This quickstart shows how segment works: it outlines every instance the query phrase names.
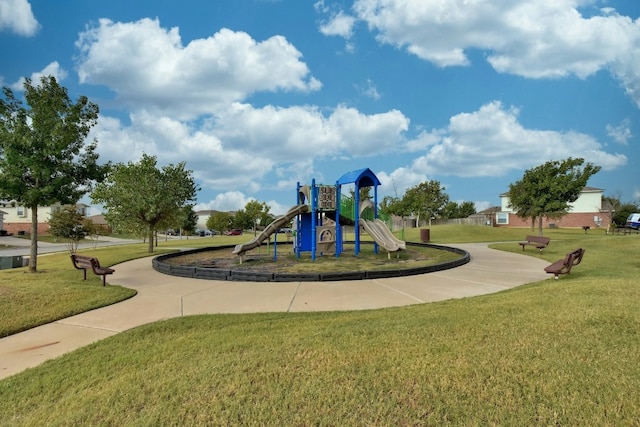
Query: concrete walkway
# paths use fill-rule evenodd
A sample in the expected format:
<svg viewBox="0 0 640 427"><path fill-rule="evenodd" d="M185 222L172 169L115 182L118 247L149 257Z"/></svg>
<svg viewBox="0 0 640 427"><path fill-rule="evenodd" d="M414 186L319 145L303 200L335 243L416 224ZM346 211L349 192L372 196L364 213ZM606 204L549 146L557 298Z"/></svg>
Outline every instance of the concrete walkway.
<svg viewBox="0 0 640 427"><path fill-rule="evenodd" d="M280 282L262 283L215 281L174 277L155 272L151 266L151 257L115 265L116 273L108 279L110 283L136 289L138 293L135 297L117 304L64 319L4 338L0 339L0 379L4 378L83 346L126 330L155 321L187 315L218 313L293 312L376 309L386 307L402 306L481 295L500 291L547 278L543 269L548 263L533 257L488 249L487 244L460 244L455 246L471 253L471 261L466 265L453 269L421 275L373 280L330 282Z"/></svg>

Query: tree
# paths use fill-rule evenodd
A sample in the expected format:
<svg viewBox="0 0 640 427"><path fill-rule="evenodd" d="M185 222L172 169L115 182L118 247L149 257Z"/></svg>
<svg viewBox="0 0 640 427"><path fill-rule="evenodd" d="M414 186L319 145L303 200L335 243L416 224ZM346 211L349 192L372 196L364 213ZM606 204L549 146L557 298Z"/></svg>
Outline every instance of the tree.
<svg viewBox="0 0 640 427"><path fill-rule="evenodd" d="M215 230L222 234L231 227L233 219L229 213L225 212L214 212L207 220L206 224L207 228L211 230Z"/></svg>
<svg viewBox="0 0 640 427"><path fill-rule="evenodd" d="M525 171L523 178L515 183L509 185L509 204L522 219L531 218L533 228L537 218L539 226L538 234L542 236L542 218L549 218L557 219L567 214L571 203L577 200L585 186L589 178L600 170L599 166L588 163L583 166L584 158L570 158L560 161L549 161L544 164Z"/></svg>
<svg viewBox="0 0 640 427"><path fill-rule="evenodd" d="M76 252L80 240L85 238L88 233L84 226L85 217L77 211L76 207L66 206L52 214L49 220L50 234L58 238L65 240L65 245L72 254Z"/></svg>
<svg viewBox="0 0 640 427"><path fill-rule="evenodd" d="M476 208L474 203L470 201L464 201L458 204L458 218L466 218L474 214L476 214Z"/></svg>
<svg viewBox="0 0 640 427"><path fill-rule="evenodd" d="M449 201L443 208L441 214L444 219L458 218L458 203L454 201Z"/></svg>
<svg viewBox="0 0 640 427"><path fill-rule="evenodd" d="M244 211L247 217L251 220L252 228L255 235L256 231L257 220L261 220L267 216L269 212L270 208L265 202L259 202L255 200L250 200L245 206Z"/></svg>
<svg viewBox="0 0 640 427"><path fill-rule="evenodd" d="M462 218L466 218L476 213L476 211L474 203L469 201L464 201L460 203L452 201L450 201L443 208L441 213L443 218L447 219Z"/></svg>
<svg viewBox="0 0 640 427"><path fill-rule="evenodd" d="M174 228L180 230L180 235L186 234L187 236L194 233L197 225L198 220L198 216L195 212L192 204L187 204L181 208L175 220L172 225L166 228Z"/></svg>
<svg viewBox="0 0 640 427"><path fill-rule="evenodd" d="M0 100L0 198L14 200L31 211L31 242L29 272L37 272L38 207L59 203L63 205L74 204L85 194L90 191L94 182L102 180L109 168L109 164L98 166L97 141L85 145L85 140L91 128L97 123L99 107L83 95L73 104L65 88L60 86L53 76L41 78L39 85L33 85L30 79L24 79L25 101L29 108L25 108L8 87L3 88L4 99Z"/></svg>
<svg viewBox="0 0 640 427"><path fill-rule="evenodd" d="M640 207L638 204L629 202L630 203L624 203L619 206L614 216L614 225L621 227L626 225L626 221L628 217L631 213L640 212Z"/></svg>
<svg viewBox="0 0 640 427"><path fill-rule="evenodd" d="M252 218L248 215L244 209L240 209L234 214L232 224L234 228L242 229L243 230L252 228L254 224Z"/></svg>
<svg viewBox="0 0 640 427"><path fill-rule="evenodd" d="M419 224L420 217L426 217L430 223L431 219L436 215L440 213L449 200L449 196L444 192L445 188L441 186L439 181L431 180L433 181L426 181L407 190L402 200L402 204L405 206L407 211L417 216Z"/></svg>
<svg viewBox="0 0 640 427"><path fill-rule="evenodd" d="M118 229L126 231L137 231L144 230L149 239L148 246L148 252L153 252L154 240L154 234L159 230L174 224L180 216L185 206L194 201L198 190L190 170L186 170L184 161L176 165L171 164L158 169L156 157L144 154L138 163L116 164L107 176L106 180L98 185L91 195L94 203L102 204L106 210L105 218Z"/></svg>
<svg viewBox="0 0 640 427"><path fill-rule="evenodd" d="M620 207L622 206L621 195L619 191L615 195L607 196L603 196L602 201L603 201L603 205L606 209L606 214L609 220L610 227L617 225L616 216L620 211Z"/></svg>

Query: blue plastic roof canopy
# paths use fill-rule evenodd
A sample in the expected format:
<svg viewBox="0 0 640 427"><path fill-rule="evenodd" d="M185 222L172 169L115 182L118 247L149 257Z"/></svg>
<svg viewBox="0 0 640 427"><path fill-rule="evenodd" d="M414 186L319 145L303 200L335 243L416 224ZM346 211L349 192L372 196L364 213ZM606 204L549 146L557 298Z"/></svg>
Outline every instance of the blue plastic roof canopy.
<svg viewBox="0 0 640 427"><path fill-rule="evenodd" d="M382 185L376 176L369 168L364 168L366 169L362 169L349 172L340 177L337 182L340 185L354 183L360 188Z"/></svg>

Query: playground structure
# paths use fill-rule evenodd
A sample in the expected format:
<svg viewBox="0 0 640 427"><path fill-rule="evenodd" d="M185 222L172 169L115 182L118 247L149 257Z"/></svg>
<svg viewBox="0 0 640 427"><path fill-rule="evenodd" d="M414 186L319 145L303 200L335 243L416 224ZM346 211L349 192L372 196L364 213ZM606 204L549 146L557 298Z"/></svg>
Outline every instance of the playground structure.
<svg viewBox="0 0 640 427"><path fill-rule="evenodd" d="M331 254L339 257L344 251L343 226L348 225L354 226L355 235L354 252L356 256L360 253L360 239L363 229L374 239L374 252L378 254L380 246L386 251L389 259L391 253L406 249L406 243L396 238L383 221L378 219L377 204L377 188L381 183L372 171L367 168L346 173L338 179L334 185L317 185L314 178L310 186L297 184L296 203L286 214L277 218L250 241L236 246L232 252L242 258L246 252L259 246L272 235L276 236L274 240L274 248L277 244L277 234L280 228L294 219L294 250L298 259L303 252L310 252L314 261L318 254L325 255ZM373 201L369 199L361 200L360 189L373 187ZM355 189L352 197L342 196L342 185L355 184ZM274 259L277 251L274 249Z"/></svg>

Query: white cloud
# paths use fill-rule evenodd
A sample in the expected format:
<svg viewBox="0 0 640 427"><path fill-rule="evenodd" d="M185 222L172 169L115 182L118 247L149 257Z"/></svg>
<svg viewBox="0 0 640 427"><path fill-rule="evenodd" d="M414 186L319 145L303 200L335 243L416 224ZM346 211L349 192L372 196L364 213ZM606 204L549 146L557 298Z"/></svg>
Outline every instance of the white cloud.
<svg viewBox="0 0 640 427"><path fill-rule="evenodd" d="M607 125L606 130L608 135L617 142L623 145L628 145L628 141L633 137L630 127L631 123L629 119L625 119L617 126Z"/></svg>
<svg viewBox="0 0 640 427"><path fill-rule="evenodd" d="M294 188L296 181L306 182L312 177L314 161L338 156L361 157L392 151L402 140L402 133L408 128L408 120L397 111L371 115L365 115L353 109L339 106L326 118L319 110L309 107L278 108L270 106L258 109L246 104L234 104L227 112L197 125L158 115L143 110L130 114L130 125L125 125L118 119L103 115L89 137L99 139L98 150L102 157L118 162L136 161L144 153L157 156L161 165L185 160L203 189L224 191L244 189L252 193L260 190L267 175L274 174L278 180L273 189Z"/></svg>
<svg viewBox="0 0 640 427"><path fill-rule="evenodd" d="M2 0L0 3L0 31L7 30L22 36L34 36L40 27L38 22L33 14L30 3L26 0Z"/></svg>
<svg viewBox="0 0 640 427"><path fill-rule="evenodd" d="M495 205L488 201L475 201L474 204L476 211L477 212L481 212L494 206L496 206Z"/></svg>
<svg viewBox="0 0 640 427"><path fill-rule="evenodd" d="M522 0L470 1L462 0L439 1L413 0L356 0L353 9L358 18L366 22L371 30L376 32L378 41L396 46L439 66L464 66L470 63L465 51L472 49L480 49L488 52L487 59L496 71L532 78L556 78L574 74L583 79L603 69L609 69L622 82L630 96L640 105L640 54L637 48L640 42L640 21L616 13L610 7L602 10L602 14L586 18L577 9L582 2L575 0L538 1Z"/></svg>
<svg viewBox="0 0 640 427"><path fill-rule="evenodd" d="M163 29L158 20L145 19L127 23L116 23L106 19L101 19L98 26L90 28L81 34L76 44L81 52L78 65L78 71L81 83L102 84L110 87L121 99L135 108L153 108L166 114L187 119L214 112L235 101L240 101L254 93L262 91L315 91L321 87L320 82L310 75L307 65L301 61L301 53L282 36L274 36L258 43L246 33L222 29L209 38L193 40L184 47L177 28Z"/></svg>
<svg viewBox="0 0 640 427"><path fill-rule="evenodd" d="M248 202L255 199L247 196L238 191L231 191L218 194L216 196L213 200L203 203L198 203L194 208L195 211L204 210L216 210L225 212L230 211L236 211L244 208Z"/></svg>
<svg viewBox="0 0 640 427"><path fill-rule="evenodd" d="M448 127L424 133L417 138L418 142L409 141L408 146L417 151L421 146L425 151L423 155L416 158L410 167L398 169L390 173L381 172L376 173L383 184L381 193L385 195L403 194L406 189L421 182L433 175L467 177L499 177L515 170L523 170L550 160L557 160L570 157L582 157L588 162L601 166L605 170L611 170L626 164L628 160L623 154L611 154L604 151L602 145L591 136L572 131L562 132L524 128L518 121L519 112L516 108L505 109L500 102L494 101L471 113L462 113L451 117Z"/></svg>
<svg viewBox="0 0 640 427"><path fill-rule="evenodd" d="M380 100L381 95L378 91L376 86L371 79L367 79L365 83L361 85L356 85L356 88L360 94L368 98L375 100Z"/></svg>
<svg viewBox="0 0 640 427"><path fill-rule="evenodd" d="M254 155L267 157L277 162L304 161L312 157L349 156L367 156L386 152L394 148L402 139L402 133L407 130L409 121L403 114L396 110L378 114L366 115L352 108L339 106L327 117L315 107L304 107L298 106L283 108L268 106L258 109L246 104L235 104L233 108L220 115L214 126L214 130L226 146L232 146Z"/></svg>
<svg viewBox="0 0 640 427"><path fill-rule="evenodd" d="M404 168L399 168L390 173L384 172L385 171L375 172L382 185L378 189L379 200L386 196L397 197L402 197L407 189L425 181L428 179L427 175L415 171L410 168Z"/></svg>
<svg viewBox="0 0 640 427"><path fill-rule="evenodd" d="M329 36L339 36L349 40L352 37L353 33L353 27L356 20L353 16L348 15L341 11L340 11L331 17L329 21L321 24L319 29L322 34Z"/></svg>
<svg viewBox="0 0 640 427"><path fill-rule="evenodd" d="M237 211L245 208L246 204L251 201L256 200L254 197L250 197L239 191L231 191L217 194L213 200L206 202L196 204L194 208L195 211L204 210L214 210L226 212ZM264 202L270 207L269 213L277 217L286 213L291 206L284 205L274 200Z"/></svg>
<svg viewBox="0 0 640 427"><path fill-rule="evenodd" d="M55 77L58 82L59 83L67 77L68 73L61 67L56 60L48 65L42 70L38 72L34 72L30 77L33 85L38 86L42 77L51 76ZM11 88L17 91L20 91L24 89L25 78L20 78L17 82L11 85Z"/></svg>
<svg viewBox="0 0 640 427"><path fill-rule="evenodd" d="M448 128L432 131L440 140L428 148L425 154L414 161L412 169L418 173L452 175L463 177L502 176L510 171L523 169L552 160L574 157L581 157L588 161L600 166L605 170L612 170L627 163L627 157L621 154L610 154L604 151L602 145L591 136L573 131L563 132L548 130L526 129L518 121L519 112L516 108L505 109L500 102L494 101L471 113L462 113L451 117Z"/></svg>

